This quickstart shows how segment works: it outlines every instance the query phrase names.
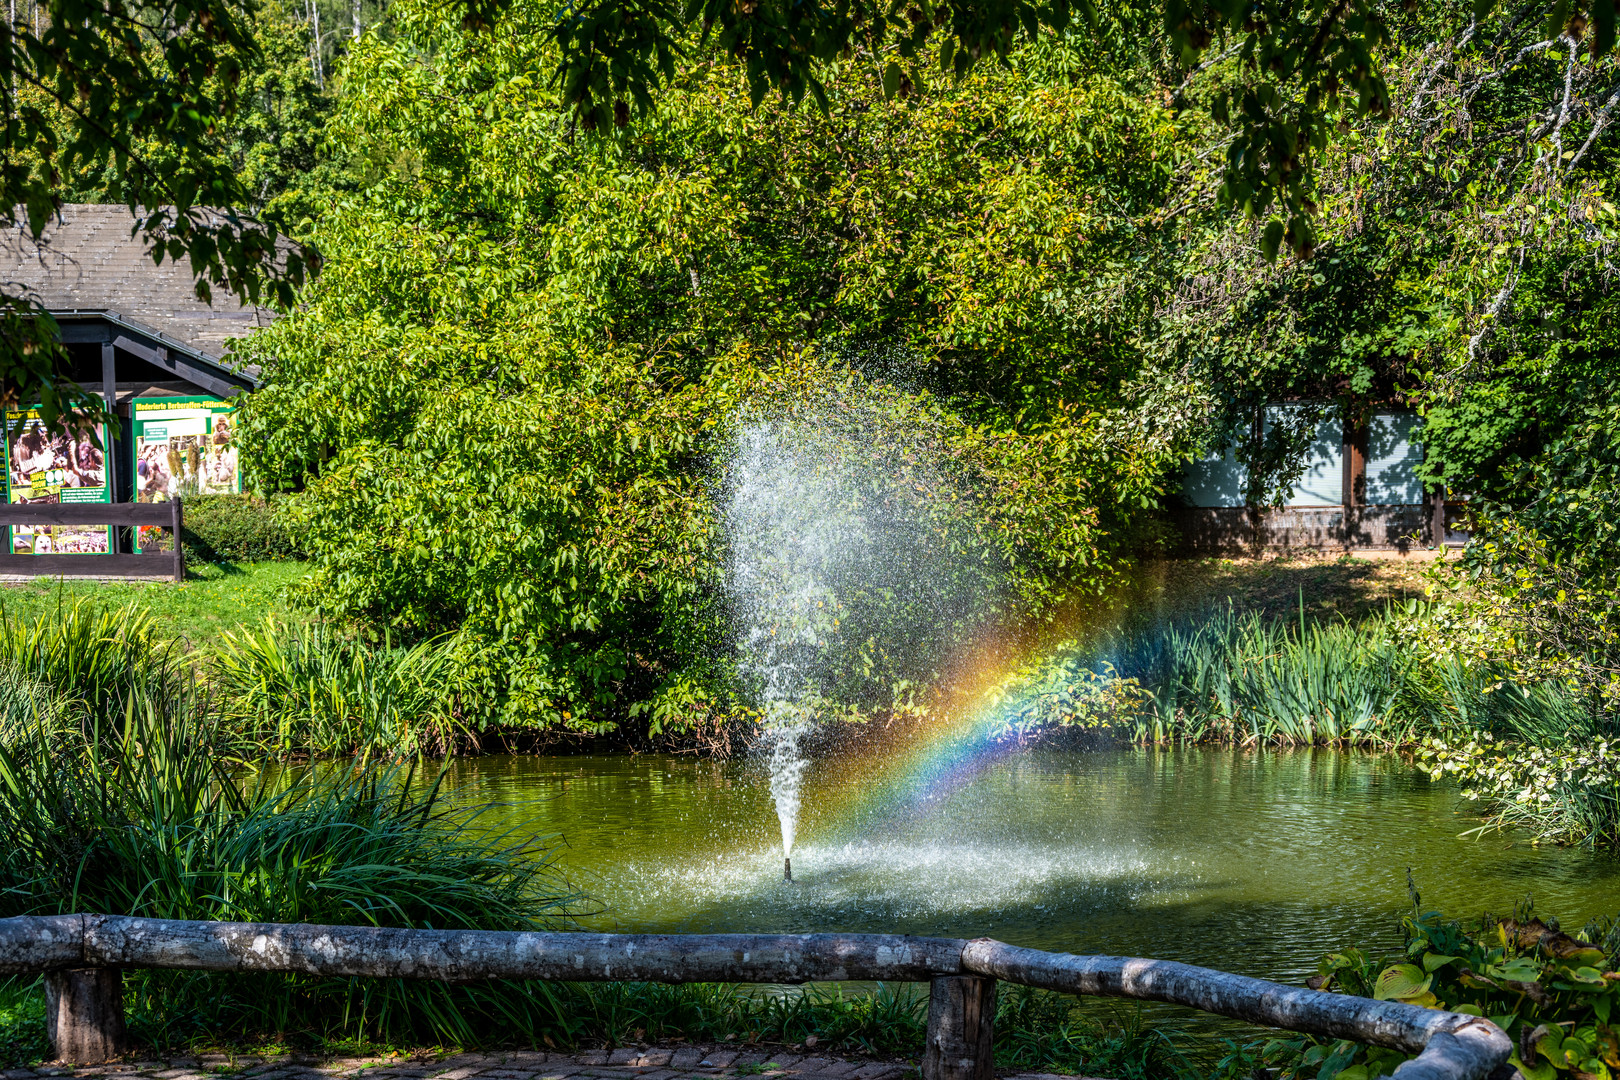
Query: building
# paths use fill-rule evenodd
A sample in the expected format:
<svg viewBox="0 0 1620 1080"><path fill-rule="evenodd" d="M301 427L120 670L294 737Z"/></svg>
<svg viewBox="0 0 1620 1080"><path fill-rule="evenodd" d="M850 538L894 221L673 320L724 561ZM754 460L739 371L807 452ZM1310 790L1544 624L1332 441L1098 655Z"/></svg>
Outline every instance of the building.
<svg viewBox="0 0 1620 1080"><path fill-rule="evenodd" d="M1436 536L1445 544L1461 544L1467 537L1455 529L1461 506L1448 503L1441 493L1425 490L1415 472L1422 459L1422 419L1410 410L1390 408L1375 411L1365 423L1347 429L1338 417L1323 421L1308 452L1305 471L1282 506L1257 507L1246 504L1247 473L1231 448L1189 466L1182 487L1183 505L1173 511L1186 552L1200 554L1313 553L1324 554L1365 553L1413 554L1436 549ZM1265 425L1291 406L1277 405L1266 408L1255 423Z"/></svg>

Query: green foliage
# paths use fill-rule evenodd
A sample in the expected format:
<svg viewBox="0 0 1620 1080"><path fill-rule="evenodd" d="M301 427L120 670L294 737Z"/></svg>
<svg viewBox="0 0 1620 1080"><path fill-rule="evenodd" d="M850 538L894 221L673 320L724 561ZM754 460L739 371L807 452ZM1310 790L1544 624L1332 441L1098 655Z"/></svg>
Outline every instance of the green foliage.
<svg viewBox="0 0 1620 1080"><path fill-rule="evenodd" d="M210 562L257 562L298 558L301 554L291 535L276 517L274 501L253 495L211 495L186 499L184 527L188 559Z"/></svg>
<svg viewBox="0 0 1620 1080"><path fill-rule="evenodd" d="M255 776L232 769L234 741L201 717L202 702L161 702L132 694L115 720L90 731L36 729L29 738L0 749L0 893L5 915L100 911L166 918L506 929L547 928L566 922L574 895L549 867L545 836L514 841L482 824L478 809L455 809L436 781L422 784L407 770L286 771ZM129 977L127 991L132 1026L144 1040L167 1047L197 1036L293 1030L413 1042L474 1041L488 1032L534 1031L549 999L509 985L461 988L397 981L142 971Z"/></svg>
<svg viewBox="0 0 1620 1080"><path fill-rule="evenodd" d="M1609 1079L1620 1066L1620 1032L1610 1021L1620 1022L1620 971L1615 970L1620 941L1609 924L1588 926L1582 941L1560 931L1556 920L1537 920L1527 905L1510 918L1482 920L1466 925L1433 912L1421 912L1415 909L1403 922L1407 945L1402 957L1377 960L1354 948L1324 957L1312 986L1386 1000L1394 1000L1488 1018L1506 1031L1516 1047L1508 1062L1529 1080ZM1348 1080L1368 1080L1391 1073L1409 1055L1345 1042L1330 1043L1288 1039L1271 1041L1260 1056L1287 1077L1315 1076Z"/></svg>
<svg viewBox="0 0 1620 1080"><path fill-rule="evenodd" d="M0 607L0 670L21 689L30 686L48 689L51 699L34 706L49 714L77 719L106 717L131 694L146 694L162 701L176 690L177 668L174 648L157 634L153 618L142 608L132 605L122 609L107 608L85 597L60 606L46 618L19 619Z"/></svg>
<svg viewBox="0 0 1620 1080"><path fill-rule="evenodd" d="M1208 618L1122 629L1092 644L1066 651L1032 671L1014 677L1002 707L1010 731L1029 731L1052 726L1104 727L1119 730L1140 741L1231 741L1246 744L1385 746L1407 744L1424 734L1488 721L1477 701L1478 688L1496 679L1489 671L1427 662L1410 645L1401 617L1392 612L1356 623L1276 620L1226 611ZM1545 707L1553 708L1561 701L1554 694Z"/></svg>
<svg viewBox="0 0 1620 1080"><path fill-rule="evenodd" d="M683 94L615 141L575 140L553 123L556 95L542 88L544 11L518 5L487 35L469 35L435 6L397 6L397 40L362 38L350 53L336 129L361 161L377 163L364 192L339 202L310 233L331 261L304 305L249 343L267 384L249 400L240 438L263 487L303 487L283 516L316 565L303 597L326 617L367 620L411 639L459 630L483 646L463 682L495 721L602 731L645 709L672 726L708 720L732 691L714 593L723 554L714 499L738 417L796 417L841 406L862 420L861 442L893 464L872 491L942 525L931 543L1008 581L1009 606L1038 611L1068 591L1098 588L1124 560L1169 462L1189 446L1192 408L1156 409L1184 388L1119 383L1134 371L1121 337L1151 310L1151 292L1122 257L1166 228L1160 212L1189 161L1175 117L1053 45L1019 70L983 73L905 109L884 101L879 75L851 63L830 84L829 115L750 107L729 91L738 71L683 64ZM1100 122L1130 116L1129 135ZM912 486L932 463L939 481Z"/></svg>
<svg viewBox="0 0 1620 1080"><path fill-rule="evenodd" d="M1579 726L1541 745L1497 741L1488 732L1466 740L1427 740L1417 756L1435 778L1452 777L1461 785L1465 798L1482 801L1491 815L1485 828L1519 827L1556 842L1620 847L1620 740L1579 736Z"/></svg>
<svg viewBox="0 0 1620 1080"><path fill-rule="evenodd" d="M272 299L288 304L304 279L304 254L283 245L276 226L246 219L229 209L251 202L236 169L213 154L220 120L241 105L242 75L260 61L259 47L245 10L232 0L185 0L179 4L141 3L113 6L53 0L40 4L33 20L14 16L0 37L0 96L8 121L0 138L7 165L0 172L0 218L6 227L39 238L73 178L110 172L119 178L111 197L130 207L132 231L143 236L157 260L188 258L200 297L209 298L215 289L249 300ZM57 326L37 300L9 292L0 298L0 404L9 409L40 400L46 422L55 426L64 412L100 414L103 407L66 377L68 354L56 340Z"/></svg>
<svg viewBox="0 0 1620 1080"><path fill-rule="evenodd" d="M456 641L426 640L407 648L371 644L315 623L279 623L270 618L260 627L224 633L205 661L219 716L236 736L270 754L371 755L402 757L453 752L464 733L455 679L460 667Z"/></svg>

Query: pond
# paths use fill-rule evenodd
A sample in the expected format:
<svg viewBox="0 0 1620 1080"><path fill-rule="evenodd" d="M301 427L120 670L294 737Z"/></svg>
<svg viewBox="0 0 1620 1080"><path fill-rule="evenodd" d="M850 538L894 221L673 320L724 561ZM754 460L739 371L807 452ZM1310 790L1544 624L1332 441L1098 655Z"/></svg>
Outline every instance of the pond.
<svg viewBox="0 0 1620 1080"><path fill-rule="evenodd" d="M601 909L588 920L593 929L632 931L869 931L993 938L1044 949L1176 959L1296 983L1314 972L1317 955L1344 945L1397 948L1409 867L1427 906L1460 916L1507 912L1527 896L1570 928L1620 910L1620 860L1588 851L1537 846L1510 834L1458 835L1478 824L1450 785L1436 784L1397 756L1211 749L1031 750L1001 757L920 795L859 754L816 763L807 779L792 885L782 883L779 834L765 775L750 761L716 762L669 756L497 756L458 760L450 772L465 797L494 804L493 819L519 835L556 834L562 869Z"/></svg>

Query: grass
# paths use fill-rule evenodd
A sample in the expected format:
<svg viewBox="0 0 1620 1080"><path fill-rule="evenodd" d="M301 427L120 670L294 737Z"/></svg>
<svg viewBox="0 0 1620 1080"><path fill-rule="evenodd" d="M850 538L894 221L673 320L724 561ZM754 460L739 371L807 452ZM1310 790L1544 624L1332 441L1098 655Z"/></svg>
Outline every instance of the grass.
<svg viewBox="0 0 1620 1080"><path fill-rule="evenodd" d="M220 632L261 623L268 614L294 620L299 614L286 601L287 590L306 574L305 563L278 561L254 563L202 563L191 566L184 584L168 582L107 582L42 579L17 585L0 585L0 605L10 617L29 622L49 619L82 600L115 609L137 603L149 613L160 635L193 650L216 640Z"/></svg>

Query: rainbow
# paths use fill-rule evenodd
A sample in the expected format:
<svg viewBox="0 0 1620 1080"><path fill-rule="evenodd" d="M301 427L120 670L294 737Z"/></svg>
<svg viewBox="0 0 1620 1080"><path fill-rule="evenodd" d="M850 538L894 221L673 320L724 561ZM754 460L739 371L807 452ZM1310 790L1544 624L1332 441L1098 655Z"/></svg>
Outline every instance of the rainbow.
<svg viewBox="0 0 1620 1080"><path fill-rule="evenodd" d="M1042 626L1037 633L1010 634L1000 628L987 631L952 658L927 711L858 736L859 752L839 754L816 764L813 790L805 799L800 830L805 839L833 836L901 815L919 813L982 774L985 768L1019 750L1017 740L1008 736L1007 690L1046 660L1074 648L1079 639L1097 631L1103 621L1096 611L1082 609Z"/></svg>

